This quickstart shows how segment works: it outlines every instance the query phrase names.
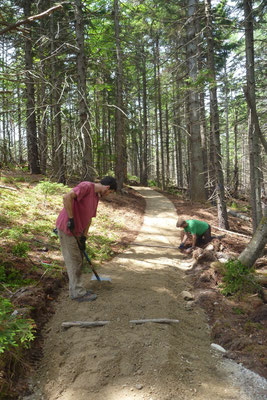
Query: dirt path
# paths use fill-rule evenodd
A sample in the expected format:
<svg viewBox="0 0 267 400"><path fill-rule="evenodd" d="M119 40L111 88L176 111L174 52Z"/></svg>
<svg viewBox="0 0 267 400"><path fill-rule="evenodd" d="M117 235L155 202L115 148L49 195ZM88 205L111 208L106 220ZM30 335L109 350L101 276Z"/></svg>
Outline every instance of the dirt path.
<svg viewBox="0 0 267 400"><path fill-rule="evenodd" d="M160 194L148 188L139 191L146 198L147 206L143 226L134 244L128 249L99 270L100 275L109 275L112 279L112 283L90 281L86 275L84 277L87 287L93 288L98 297L96 301L91 303L77 303L69 300L66 292L61 295L55 314L46 328L43 359L37 372L32 381L33 394L24 398L28 400L84 400L188 400L192 399L203 400L241 400L254 399L237 386L238 382L232 379L234 372L227 369L225 361L210 348L209 330L205 316L202 310L196 306L189 310L181 295L182 290L190 290L184 271L181 266L182 257L178 250L164 247L177 246L176 212L171 202ZM60 329L63 321L84 321L109 320L109 324L102 327L92 328L81 328L75 327L65 330ZM172 324L164 324L148 323L140 325L130 324L131 319L161 318L178 319L180 323Z"/></svg>

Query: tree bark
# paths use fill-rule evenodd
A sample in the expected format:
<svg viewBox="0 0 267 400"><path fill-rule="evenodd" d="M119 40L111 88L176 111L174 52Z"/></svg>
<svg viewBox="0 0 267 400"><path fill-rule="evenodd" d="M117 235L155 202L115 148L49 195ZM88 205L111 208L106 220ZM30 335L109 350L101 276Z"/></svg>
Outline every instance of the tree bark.
<svg viewBox="0 0 267 400"><path fill-rule="evenodd" d="M119 14L119 7L118 0L114 0L113 6L114 8L115 41L116 43L116 104L115 117L115 148L116 154L115 169L115 173L117 181L118 187L118 191L121 191L123 187L123 184L127 176L127 163L126 142L126 138L124 130L124 116L123 93L123 75L121 42L120 37Z"/></svg>
<svg viewBox="0 0 267 400"><path fill-rule="evenodd" d="M144 130L143 139L143 174L142 178L143 178L141 183L145 186L147 186L148 182L148 127L147 106L147 88L146 67L146 63L145 48L143 44L142 49L142 74L143 96L143 126Z"/></svg>
<svg viewBox="0 0 267 400"><path fill-rule="evenodd" d="M160 144L161 164L161 186L164 191L165 189L165 171L164 150L163 129L162 114L162 110L161 89L160 68L159 41L158 34L157 33L156 42L156 66L157 66L156 70L157 74L157 85L158 93L157 91L158 98L158 102L159 124Z"/></svg>
<svg viewBox="0 0 267 400"><path fill-rule="evenodd" d="M27 134L27 138L28 160L30 173L35 174L39 174L40 172L37 139L36 115L35 112L35 90L33 76L33 55L31 35L31 29L25 37L25 67L26 71L25 73L26 79L25 83L26 89L26 118ZM31 0L24 0L24 13L26 18L30 17L31 7Z"/></svg>
<svg viewBox="0 0 267 400"><path fill-rule="evenodd" d="M253 267L253 266L255 262L261 255L267 242L267 204L265 204L264 209L264 214L251 240L247 247L245 248L238 258L239 261L244 265L248 267Z"/></svg>
<svg viewBox="0 0 267 400"><path fill-rule="evenodd" d="M249 148L250 170L250 192L252 211L253 230L255 232L262 217L261 200L261 187L260 164L259 130L256 108L255 78L254 57L254 37L253 14L253 0L244 0L243 3L244 8L245 26L246 56L246 73L247 87L245 91L248 105L248 128Z"/></svg>
<svg viewBox="0 0 267 400"><path fill-rule="evenodd" d="M187 26L187 39L188 43L187 48L187 59L190 82L190 88L188 92L189 102L189 115L190 153L191 170L190 177L190 196L193 201L206 201L205 184L202 147L201 145L200 126L200 106L199 95L197 91L193 86L196 81L198 73L198 60L196 56L197 52L196 26L197 0L188 0L188 14L189 18Z"/></svg>
<svg viewBox="0 0 267 400"><path fill-rule="evenodd" d="M238 158L238 141L237 143L238 135L238 118L237 111L235 111L235 115L234 132L234 184L233 193L234 197L238 197L239 177Z"/></svg>
<svg viewBox="0 0 267 400"><path fill-rule="evenodd" d="M224 185L224 180L222 166L222 161L220 140L219 119L217 95L216 74L215 70L214 51L214 43L212 27L212 23L211 4L210 0L205 0L206 25L207 45L207 54L208 66L212 82L209 89L210 93L210 103L211 121L211 125L212 135L214 139L214 148L215 152L214 156L215 164L216 180L217 188L216 186L217 198L218 222L220 227L227 229L229 228L226 206L225 200Z"/></svg>
<svg viewBox="0 0 267 400"><path fill-rule="evenodd" d="M52 88L51 92L52 104L52 124L54 127L52 131L53 139L53 173L56 178L57 182L65 184L66 180L65 175L65 170L63 154L63 140L62 135L61 112L60 96L61 90L61 80L58 76L57 72L58 64L57 58L53 57L51 65L51 78ZM51 54L54 54L55 48L55 33L54 35L55 27L55 17L53 14L50 21L51 47Z"/></svg>
<svg viewBox="0 0 267 400"><path fill-rule="evenodd" d="M157 55L156 46L154 42L153 49L153 73L154 71L153 76L155 90L154 93L154 104L155 106L154 110L155 114L155 135L156 155L156 175L157 185L159 188L160 184L160 176L159 155L159 148L158 127L158 90L157 69Z"/></svg>
<svg viewBox="0 0 267 400"><path fill-rule="evenodd" d="M94 181L95 173L93 166L92 145L92 141L89 117L89 111L87 99L86 84L86 77L87 71L86 58L84 44L84 21L82 8L82 4L81 0L75 0L75 20L76 42L78 48L77 61L77 83L78 95L79 109L80 129L81 135L83 139L83 144L82 165L83 163L82 179L90 181Z"/></svg>

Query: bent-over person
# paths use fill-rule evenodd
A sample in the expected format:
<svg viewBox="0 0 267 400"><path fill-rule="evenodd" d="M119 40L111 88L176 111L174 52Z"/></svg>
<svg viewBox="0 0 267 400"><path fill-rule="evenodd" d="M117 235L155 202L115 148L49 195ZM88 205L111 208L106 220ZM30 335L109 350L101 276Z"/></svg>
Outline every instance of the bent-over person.
<svg viewBox="0 0 267 400"><path fill-rule="evenodd" d="M96 300L96 294L86 290L82 284L81 279L83 260L83 252L85 249L87 236L91 221L96 215L99 199L108 196L111 192L115 192L117 188L117 184L115 178L107 176L102 179L99 183L84 181L80 183L66 194L64 195L63 200L64 207L57 218L56 226L60 240L63 257L66 265L69 282L69 294L70 298L79 302L88 301Z"/></svg>
<svg viewBox="0 0 267 400"><path fill-rule="evenodd" d="M179 217L175 227L183 228L183 231L181 233L181 242L179 246L179 250L184 250L186 242L189 242L192 237L191 247L185 250L186 253L191 253L196 246L200 246L204 245L208 243L212 240L211 231L211 227L207 222L194 219L190 219L186 220L182 217Z"/></svg>

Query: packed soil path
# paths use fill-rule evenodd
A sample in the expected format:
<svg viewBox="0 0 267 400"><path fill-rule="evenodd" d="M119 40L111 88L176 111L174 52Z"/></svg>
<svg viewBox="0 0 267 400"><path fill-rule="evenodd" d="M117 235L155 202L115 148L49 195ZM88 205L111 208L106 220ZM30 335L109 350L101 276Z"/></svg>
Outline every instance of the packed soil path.
<svg viewBox="0 0 267 400"><path fill-rule="evenodd" d="M92 281L90 275L84 275L85 285L97 294L96 302L78 303L70 300L66 291L60 296L55 314L46 327L44 346L44 356L31 384L33 393L24 399L65 400L182 400L212 400L216 399L245 400L249 398L232 378L222 359L211 347L208 324L203 310L196 305L192 309L180 294L183 290L191 290L185 272L186 265L177 248L178 234L176 227L177 214L171 202L164 196L148 188L137 188L146 199L147 205L143 226L136 240L128 249L98 270L100 275L111 277L112 283ZM98 321L110 321L106 326L86 328L74 327L62 330L61 323L69 321ZM129 321L133 320L165 318L179 320L179 323L164 324L151 322L138 325Z"/></svg>

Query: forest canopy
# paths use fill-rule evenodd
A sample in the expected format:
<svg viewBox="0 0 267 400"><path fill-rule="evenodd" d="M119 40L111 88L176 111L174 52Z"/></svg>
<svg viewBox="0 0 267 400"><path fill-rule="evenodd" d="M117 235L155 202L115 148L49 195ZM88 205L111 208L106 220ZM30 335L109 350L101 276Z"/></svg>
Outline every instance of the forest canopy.
<svg viewBox="0 0 267 400"><path fill-rule="evenodd" d="M127 179L137 180L144 185L156 185L162 188L174 187L187 190L192 200L205 201L209 199L217 203L220 227L228 227L225 200L226 196L244 196L251 193L254 231L262 218L262 196L266 174L265 104L264 56L265 38L264 32L265 6L261 1L194 0L168 1L156 0L94 1L78 0L58 2L54 1L3 0L1 4L0 132L1 166L18 165L29 169L31 173L41 173L60 183L66 183L73 176L92 181L104 174L116 174L120 190Z"/></svg>

